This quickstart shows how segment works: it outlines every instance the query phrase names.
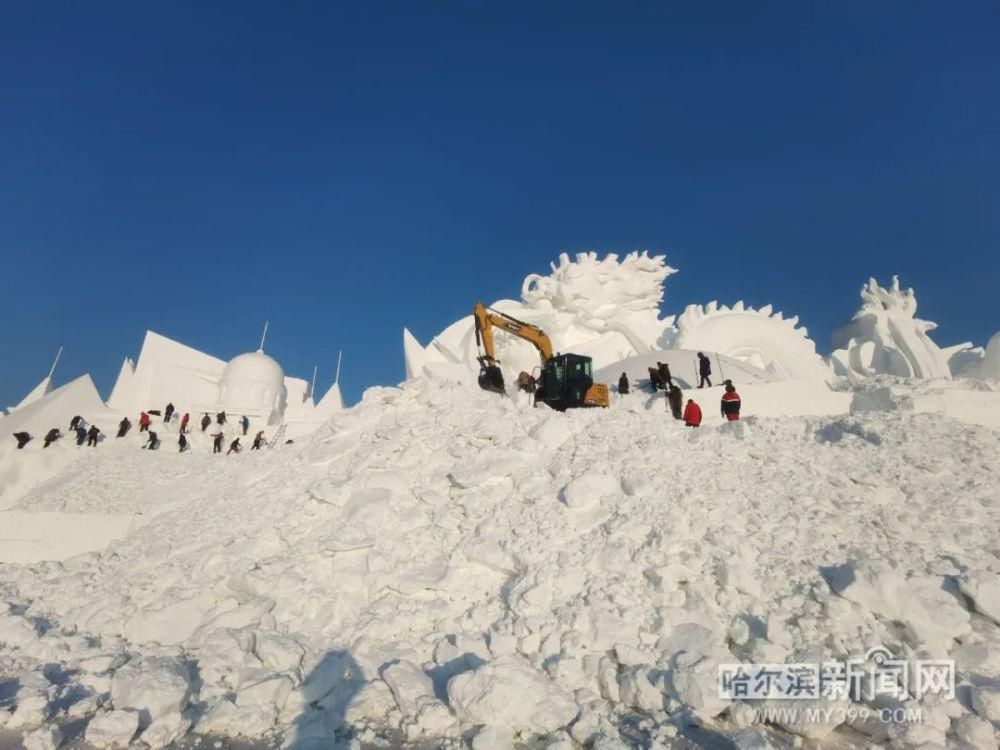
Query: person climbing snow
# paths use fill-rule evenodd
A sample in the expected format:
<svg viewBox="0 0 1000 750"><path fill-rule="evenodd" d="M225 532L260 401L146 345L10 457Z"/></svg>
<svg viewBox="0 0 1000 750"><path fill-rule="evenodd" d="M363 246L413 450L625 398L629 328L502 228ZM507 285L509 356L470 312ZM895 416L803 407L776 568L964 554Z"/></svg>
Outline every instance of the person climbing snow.
<svg viewBox="0 0 1000 750"><path fill-rule="evenodd" d="M101 431L96 425L91 425L87 433L87 447L96 447L98 443L98 439Z"/></svg>
<svg viewBox="0 0 1000 750"><path fill-rule="evenodd" d="M28 432L21 432L13 433L12 437L14 437L17 442L17 449L19 450L23 449L26 444L33 438Z"/></svg>
<svg viewBox="0 0 1000 750"><path fill-rule="evenodd" d="M225 434L221 431L212 435L213 439L213 454L220 453L222 452L222 442Z"/></svg>
<svg viewBox="0 0 1000 750"><path fill-rule="evenodd" d="M148 432L150 427L151 421L150 415L146 412L142 411L140 415L139 424L139 433Z"/></svg>
<svg viewBox="0 0 1000 750"><path fill-rule="evenodd" d="M250 422L248 417L246 415L242 415L240 421L242 428L242 433L245 437L247 434Z"/></svg>
<svg viewBox="0 0 1000 750"><path fill-rule="evenodd" d="M251 450L260 450L263 444L267 443L264 438L264 431L259 431L256 435L251 446Z"/></svg>
<svg viewBox="0 0 1000 750"><path fill-rule="evenodd" d="M216 414L216 420L220 426L226 424L227 415L226 417L226 411L222 411Z"/></svg>
<svg viewBox="0 0 1000 750"><path fill-rule="evenodd" d="M699 405L689 398L683 416L686 426L691 427L699 427L702 420L702 412Z"/></svg>
<svg viewBox="0 0 1000 750"><path fill-rule="evenodd" d="M618 383L618 390L619 394L629 394L629 381L626 373L623 372L620 377Z"/></svg>
<svg viewBox="0 0 1000 750"><path fill-rule="evenodd" d="M725 387L725 392L722 397L721 404L721 414L729 421L738 421L740 417L741 401L740 397L731 381L727 379Z"/></svg>
<svg viewBox="0 0 1000 750"><path fill-rule="evenodd" d="M87 438L87 430L82 426L78 426L74 428L74 430L76 437L76 442L77 446L83 446Z"/></svg>
<svg viewBox="0 0 1000 750"><path fill-rule="evenodd" d="M654 393L662 387L662 381L660 377L658 367L649 367L647 368L649 375L649 383Z"/></svg>
<svg viewBox="0 0 1000 750"><path fill-rule="evenodd" d="M206 412L201 419L201 428L202 432L205 432L211 423L211 418Z"/></svg>
<svg viewBox="0 0 1000 750"><path fill-rule="evenodd" d="M190 414L186 412L182 417L179 430L181 434L185 434L190 418Z"/></svg>
<svg viewBox="0 0 1000 750"><path fill-rule="evenodd" d="M170 401L165 408L164 417L164 423L169 423L174 412L176 407Z"/></svg>
<svg viewBox="0 0 1000 750"><path fill-rule="evenodd" d="M709 358L703 352L698 352L697 356L699 363L699 373L700 379L698 389L703 388L707 384L708 388L712 386L710 376L712 372Z"/></svg>
<svg viewBox="0 0 1000 750"><path fill-rule="evenodd" d="M124 417L119 424L119 427L117 435L118 438L124 437L127 434L131 427L131 421L126 417Z"/></svg>
<svg viewBox="0 0 1000 750"><path fill-rule="evenodd" d="M240 442L240 438L238 437L231 442L229 449L226 454L227 456L232 453L239 453L241 449Z"/></svg>
<svg viewBox="0 0 1000 750"><path fill-rule="evenodd" d="M154 431L148 431L148 442L142 446L143 449L154 450L158 448L159 443L158 434Z"/></svg>
<svg viewBox="0 0 1000 750"><path fill-rule="evenodd" d="M72 418L69 425L69 430L75 432L77 428L83 420L81 416L77 415Z"/></svg>
<svg viewBox="0 0 1000 750"><path fill-rule="evenodd" d="M188 442L185 433L181 432L178 439L179 449L179 453L184 453L188 446Z"/></svg>
<svg viewBox="0 0 1000 750"><path fill-rule="evenodd" d="M63 436L58 428L51 428L46 434L44 439L43 448L47 448L51 444L59 439Z"/></svg>
<svg viewBox="0 0 1000 750"><path fill-rule="evenodd" d="M668 406L674 419L679 420L683 418L682 412L683 406L683 393L681 388L677 385L672 383L669 387L667 394L667 400Z"/></svg>

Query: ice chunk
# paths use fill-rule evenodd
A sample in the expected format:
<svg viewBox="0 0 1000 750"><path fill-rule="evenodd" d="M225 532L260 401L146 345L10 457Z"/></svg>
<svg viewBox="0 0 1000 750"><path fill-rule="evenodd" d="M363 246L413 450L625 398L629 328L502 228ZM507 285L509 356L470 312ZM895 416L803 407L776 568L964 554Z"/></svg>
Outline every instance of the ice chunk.
<svg viewBox="0 0 1000 750"><path fill-rule="evenodd" d="M111 697L115 709L135 711L140 718L140 723L143 728L159 717L169 713L180 713L187 705L190 690L188 669L183 663L169 657L130 661L113 675L111 686Z"/></svg>
<svg viewBox="0 0 1000 750"><path fill-rule="evenodd" d="M115 710L95 715L87 725L85 737L88 743L98 748L126 747L138 730L140 719L138 712L129 710Z"/></svg>

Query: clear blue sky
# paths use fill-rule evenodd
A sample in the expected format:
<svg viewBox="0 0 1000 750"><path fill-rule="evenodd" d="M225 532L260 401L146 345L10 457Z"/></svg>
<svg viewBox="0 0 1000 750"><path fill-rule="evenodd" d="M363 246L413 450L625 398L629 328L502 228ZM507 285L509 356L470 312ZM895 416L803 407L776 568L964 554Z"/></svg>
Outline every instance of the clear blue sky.
<svg viewBox="0 0 1000 750"><path fill-rule="evenodd" d="M271 320L268 350L293 374L309 377L314 363L328 384L340 347L345 351L344 391L353 402L367 385L397 383L403 376L401 332L405 323L424 342L482 298L516 297L525 274L544 271L560 251L653 249L682 271L668 282L665 311L678 312L690 302L747 300L799 315L826 352L831 331L853 313L862 281L897 273L917 290L922 314L939 322L938 343L984 342L1000 325L1000 4L989 2L844 3L328 2L99 3L7 1L0 21L0 404L14 403L45 374L57 346L66 345L58 380L89 371L106 395L125 354L135 355L147 327L226 359L256 346L263 320Z"/></svg>

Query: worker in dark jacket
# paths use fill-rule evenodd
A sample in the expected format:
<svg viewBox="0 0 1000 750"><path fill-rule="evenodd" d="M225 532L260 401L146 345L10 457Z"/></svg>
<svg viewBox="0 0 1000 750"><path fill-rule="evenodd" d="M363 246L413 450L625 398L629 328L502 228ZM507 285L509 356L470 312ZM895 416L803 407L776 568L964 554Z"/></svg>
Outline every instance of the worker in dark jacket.
<svg viewBox="0 0 1000 750"><path fill-rule="evenodd" d="M217 422L220 426L226 424L227 417L225 411L217 412L216 419Z"/></svg>
<svg viewBox="0 0 1000 750"><path fill-rule="evenodd" d="M627 375L623 372L620 377L618 383L618 390L619 394L629 394L629 381Z"/></svg>
<svg viewBox="0 0 1000 750"><path fill-rule="evenodd" d="M264 438L264 431L259 431L256 435L252 443L251 450L260 450L263 444L266 442Z"/></svg>
<svg viewBox="0 0 1000 750"><path fill-rule="evenodd" d="M62 433L60 432L58 428L51 428L46 434L44 439L43 448L47 448L51 444L57 440L62 437Z"/></svg>
<svg viewBox="0 0 1000 750"><path fill-rule="evenodd" d="M226 455L233 453L239 453L241 449L240 442L240 438L238 437L232 441Z"/></svg>
<svg viewBox="0 0 1000 750"><path fill-rule="evenodd" d="M222 453L222 442L225 434L221 431L212 435L213 439L213 454Z"/></svg>
<svg viewBox="0 0 1000 750"><path fill-rule="evenodd" d="M87 432L87 443L88 447L96 447L98 443L98 439L101 431L96 425L92 425Z"/></svg>
<svg viewBox="0 0 1000 750"><path fill-rule="evenodd" d="M124 437L127 434L131 427L131 421L126 417L121 420L119 424L119 429L117 435L118 438Z"/></svg>
<svg viewBox="0 0 1000 750"><path fill-rule="evenodd" d="M30 434L22 431L22 432L13 433L13 437L17 440L17 449L21 449L33 438Z"/></svg>
<svg viewBox="0 0 1000 750"><path fill-rule="evenodd" d="M69 426L69 430L75 432L77 428L83 420L81 416L77 415L72 418Z"/></svg>
<svg viewBox="0 0 1000 750"><path fill-rule="evenodd" d="M179 452L182 453L186 450L188 446L188 442L185 434L182 431L179 435L178 443L179 445Z"/></svg>
<svg viewBox="0 0 1000 750"><path fill-rule="evenodd" d="M662 386L667 391L672 383L672 376L669 365L670 364L658 362L657 364L658 372L662 385Z"/></svg>
<svg viewBox="0 0 1000 750"><path fill-rule="evenodd" d="M211 418L206 412L201 419L201 428L202 432L206 432L207 428L211 423Z"/></svg>
<svg viewBox="0 0 1000 750"><path fill-rule="evenodd" d="M681 388L673 382L669 387L667 394L668 405L674 419L678 420L682 419L683 399L683 393Z"/></svg>
<svg viewBox="0 0 1000 750"><path fill-rule="evenodd" d="M242 428L242 432L245 437L247 434L250 422L248 417L246 415L242 415L240 421Z"/></svg>
<svg viewBox="0 0 1000 750"><path fill-rule="evenodd" d="M164 419L164 423L169 423L173 414L175 410L174 406L171 401L165 408Z"/></svg>
<svg viewBox="0 0 1000 750"><path fill-rule="evenodd" d="M76 435L76 442L77 446L83 446L87 438L87 429L79 425L73 429Z"/></svg>
<svg viewBox="0 0 1000 750"><path fill-rule="evenodd" d="M159 441L157 433L154 431L148 431L148 442L142 446L145 449L152 450L156 450L159 445Z"/></svg>
<svg viewBox="0 0 1000 750"><path fill-rule="evenodd" d="M710 376L712 372L709 358L703 352L698 352L699 370L700 379L698 388L702 388L707 384L708 388L712 386Z"/></svg>
<svg viewBox="0 0 1000 750"><path fill-rule="evenodd" d="M741 399L734 386L731 382L727 380L724 393L721 402L721 414L729 421L737 421L740 419Z"/></svg>
<svg viewBox="0 0 1000 750"><path fill-rule="evenodd" d="M702 420L702 413L700 407L693 400L689 399L683 415L686 427L699 427Z"/></svg>
<svg viewBox="0 0 1000 750"><path fill-rule="evenodd" d="M660 377L659 370L657 367L649 367L647 368L649 375L649 383L654 392L658 390L662 387L662 381Z"/></svg>

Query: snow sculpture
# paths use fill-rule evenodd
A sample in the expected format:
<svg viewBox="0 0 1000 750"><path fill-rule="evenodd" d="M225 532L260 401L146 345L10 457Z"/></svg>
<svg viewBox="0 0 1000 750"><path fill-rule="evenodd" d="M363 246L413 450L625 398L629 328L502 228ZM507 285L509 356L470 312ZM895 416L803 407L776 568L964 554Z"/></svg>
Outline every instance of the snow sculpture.
<svg viewBox="0 0 1000 750"><path fill-rule="evenodd" d="M731 307L721 306L714 301L705 306L689 305L678 319L676 348L718 353L743 361L769 373L777 380L824 380L830 377L830 370L816 352L815 344L808 336L807 329L798 326L798 316L786 319L780 312L773 313L770 304L758 310L738 302Z"/></svg>
<svg viewBox="0 0 1000 750"><path fill-rule="evenodd" d="M965 361L956 366L956 356L952 360L952 370L955 375L961 375L969 377L996 380L1000 381L1000 331L989 340L984 352L981 348L967 350L961 353L967 355Z"/></svg>
<svg viewBox="0 0 1000 750"><path fill-rule="evenodd" d="M229 362L224 369L218 384L217 408L236 414L265 417L271 424L281 421L286 406L287 394L283 370L277 362L261 350L239 355Z"/></svg>
<svg viewBox="0 0 1000 750"><path fill-rule="evenodd" d="M562 253L549 276L529 275L522 284L521 301L499 300L492 307L514 317L537 325L548 333L557 349L592 356L598 366L654 349L663 337L672 333L671 320L659 319L659 306L663 298L663 282L676 270L666 265L664 256L652 256L645 251L630 253L621 260L614 253L599 259L596 252L578 253L573 259ZM425 372L446 373L459 377L479 370L475 359L477 350L471 312L475 298L468 298L469 315L453 323L424 348L408 330L404 330L404 353L408 378ZM496 336L497 354L506 369L530 370L539 364L538 354L530 345L511 336Z"/></svg>
<svg viewBox="0 0 1000 750"><path fill-rule="evenodd" d="M927 333L937 327L935 323L916 318L917 302L913 289L901 289L898 276L893 276L889 289L881 287L873 277L861 288L862 305L849 324L837 330L833 335L835 349L830 358L836 374L853 374L865 376L886 374L910 378L950 378L952 374L948 360L970 347L968 343L943 349L932 341Z"/></svg>

